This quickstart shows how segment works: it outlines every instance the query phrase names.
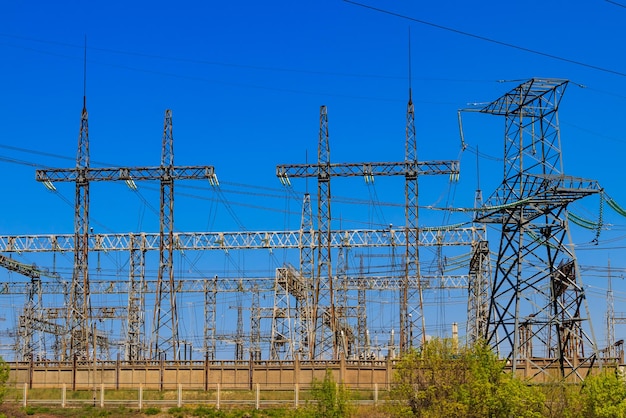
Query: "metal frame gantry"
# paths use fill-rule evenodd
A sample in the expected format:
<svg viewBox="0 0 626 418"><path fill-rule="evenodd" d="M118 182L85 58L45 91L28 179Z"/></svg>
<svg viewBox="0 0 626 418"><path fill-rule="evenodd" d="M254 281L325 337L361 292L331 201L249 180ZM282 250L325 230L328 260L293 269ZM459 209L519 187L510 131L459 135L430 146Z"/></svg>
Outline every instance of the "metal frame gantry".
<svg viewBox="0 0 626 418"><path fill-rule="evenodd" d="M448 174L453 181L459 176L459 161L418 161L414 108L409 88L405 146L405 160L400 162L331 163L327 111L326 105L320 107L320 126L318 146L318 160L316 164L277 165L276 174L284 185L291 185L290 178L317 178L318 190L317 213L317 275L313 278L314 288L310 318L305 322L315 324L309 329L308 344L310 358L329 358L336 359L347 354L345 346L340 348L342 327L345 318L337 315L335 301L337 297L332 268L330 247L331 237L331 203L330 182L332 177L349 177L358 176L370 181L377 176L405 176L405 248L404 281L400 297L400 353L406 352L412 345L412 321L419 323L419 341L423 344L426 334L423 314L422 285L419 268L418 185L418 177L424 175L439 175ZM415 279L418 287L413 287L408 284Z"/></svg>
<svg viewBox="0 0 626 418"><path fill-rule="evenodd" d="M135 181L148 180L160 180L160 201L159 266L157 294L154 313L155 317L154 342L150 347L150 358L157 358L168 352L172 352L175 361L178 357L178 322L172 263L174 234L174 180L184 179L189 180L206 179L213 183L217 182L213 166L175 166L172 129L172 113L168 108L165 113L162 143L161 163L160 167L125 167L91 168L89 162L88 114L84 97L81 118L76 167L71 169L48 169L36 171L36 179L50 189L55 190L53 182L74 182L76 186L74 239L74 268L68 305L67 332L63 341L64 358L88 358L90 351L89 325L90 293L88 261L90 236L89 231L89 183L95 181L123 181L132 188L136 187ZM134 306L128 311L136 312L138 308Z"/></svg>

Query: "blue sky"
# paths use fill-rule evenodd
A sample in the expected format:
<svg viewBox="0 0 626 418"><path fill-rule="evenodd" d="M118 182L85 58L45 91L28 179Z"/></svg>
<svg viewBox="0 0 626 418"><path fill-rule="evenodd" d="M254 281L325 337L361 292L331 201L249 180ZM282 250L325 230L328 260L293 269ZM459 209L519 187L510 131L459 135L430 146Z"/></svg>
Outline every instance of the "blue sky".
<svg viewBox="0 0 626 418"><path fill-rule="evenodd" d="M626 141L622 120L626 101L625 6L611 1L521 2L482 1L390 2L371 0L358 4L338 0L254 2L143 2L5 1L0 16L0 48L3 86L0 104L0 164L5 174L0 229L2 235L72 233L74 186L61 183L54 194L33 179L36 167L74 167L83 89L84 41L87 45L87 98L92 166L155 166L159 164L164 109L173 110L176 165L214 165L221 184L221 193L202 182L179 183L176 199L176 231L297 230L301 203L282 188L275 176L275 165L312 162L316 159L320 104L328 106L332 162L401 161L404 156L405 112L408 92L409 29L413 96L416 110L418 153L421 160L461 159L461 180L452 186L446 179L426 178L420 184L420 205L471 207L478 182L487 197L502 177L503 120L489 115L464 115L464 135L469 148L462 152L456 112L472 103L492 101L530 77L552 77L572 80L561 103L560 116L565 173L598 180L610 196L626 207L623 166ZM333 228L372 228L404 224L402 179L378 179L373 187L356 178L333 181ZM91 224L97 232L158 231L158 183L139 184L139 196L122 184L91 184ZM581 265L598 267L587 278L598 340L604 339L604 301L607 261L611 260L614 277L621 277L626 268L623 258L626 221L606 208L605 221L612 226L602 233L600 244L592 247L593 232L572 229ZM267 274L291 254L236 254L215 262L207 259L192 268L225 276L243 270ZM423 209L419 219L426 226L468 219ZM599 214L597 197L573 205L572 211L594 221ZM434 302L433 322L446 329L451 321L464 322L451 311L443 318L441 302ZM109 254L103 261L125 279L124 262ZM297 196L316 189L315 182L292 181ZM626 283L614 281L617 301L625 301ZM51 261L21 254L21 260L50 266ZM21 304L17 299L0 303L7 312ZM499 238L496 231L489 231L493 249ZM223 317L233 316L225 301ZM484 157L476 159L476 146ZM224 330L233 328L225 319Z"/></svg>

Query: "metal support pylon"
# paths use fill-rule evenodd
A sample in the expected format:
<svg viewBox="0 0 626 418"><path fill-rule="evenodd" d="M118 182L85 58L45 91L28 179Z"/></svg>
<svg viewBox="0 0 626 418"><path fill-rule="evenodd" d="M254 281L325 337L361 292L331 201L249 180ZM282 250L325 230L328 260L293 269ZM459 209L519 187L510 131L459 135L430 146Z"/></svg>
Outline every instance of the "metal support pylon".
<svg viewBox="0 0 626 418"><path fill-rule="evenodd" d="M501 225L501 237L490 301L487 341L510 361L513 371L527 363L533 364L538 373L547 373L556 367L563 378L583 379L583 370L587 370L599 356L580 275L568 230L567 207L569 203L601 191L599 185L594 181L568 176L563 173L558 116L558 107L568 80L552 79L531 79L478 111L505 117L504 179L501 185L488 200L476 220Z"/></svg>
<svg viewBox="0 0 626 418"><path fill-rule="evenodd" d="M349 320L354 319L358 327L357 312L357 308L348 307L348 246L340 246L337 255L337 275L336 298L336 312L337 330L339 334L337 341L339 346L338 349L339 355L344 358L348 358L355 353L355 342L353 327Z"/></svg>
<svg viewBox="0 0 626 418"><path fill-rule="evenodd" d="M468 287L468 317L466 331L468 345L473 345L484 338L487 332L489 301L489 291L491 283L490 253L489 246L487 241L475 241L472 246L469 270Z"/></svg>
<svg viewBox="0 0 626 418"><path fill-rule="evenodd" d="M90 302L88 260L89 200L89 181L86 174L89 168L89 148L88 115L86 107L86 98L84 97L80 128L76 165L75 202L74 232L75 236L74 268L70 293L70 305L68 311L68 331L64 339L64 346L63 352L68 354L70 359L76 356L81 357L86 357L90 354L89 345L89 312Z"/></svg>
<svg viewBox="0 0 626 418"><path fill-rule="evenodd" d="M424 340L426 335L425 318L423 312L423 296L422 281L420 276L419 253L419 236L418 185L418 160L414 108L411 89L409 89L409 97L406 118L405 161L407 168L405 175L405 227L406 241L405 248L404 281L400 297L400 352L403 353L413 346L413 324L417 321L420 338L420 345ZM409 286L412 281L416 282L418 286Z"/></svg>
<svg viewBox="0 0 626 418"><path fill-rule="evenodd" d="M172 115L169 109L165 112L162 146L161 166L163 173L160 179L160 234L158 282L154 313L154 343L151 349L151 357L158 357L171 349L174 356L174 361L178 359L179 346L178 329L178 318L176 304L176 295L174 279L173 261L174 242L173 238L174 220L174 160Z"/></svg>
<svg viewBox="0 0 626 418"><path fill-rule="evenodd" d="M294 352L293 347L293 337L291 331L291 325L292 319L290 313L290 296L293 292L291 285L292 281L289 278L289 274L293 271L287 268L276 270L274 289L274 304L272 312L272 324L270 348L270 360L289 360L293 359Z"/></svg>
<svg viewBox="0 0 626 418"><path fill-rule="evenodd" d="M128 296L128 312L125 359L128 361L143 359L146 355L144 342L145 308L145 237L141 234L130 234L130 241L131 248L130 253L130 258Z"/></svg>
<svg viewBox="0 0 626 418"><path fill-rule="evenodd" d="M204 351L206 360L214 360L216 355L216 322L217 310L216 299L218 287L217 281L218 277L216 275L212 280L204 279L203 283L204 301L204 308L203 351Z"/></svg>
<svg viewBox="0 0 626 418"><path fill-rule="evenodd" d="M250 361L261 361L261 326L260 324L261 320L260 293L258 285L256 283L253 287L251 297L250 324Z"/></svg>
<svg viewBox="0 0 626 418"><path fill-rule="evenodd" d="M369 338L367 338L368 329L367 326L367 304L365 280L358 280L357 297L357 345L358 343L357 354L365 359L370 358L371 353L369 345ZM364 267L363 254L359 258L359 276L364 278Z"/></svg>
<svg viewBox="0 0 626 418"><path fill-rule="evenodd" d="M486 239L486 229L484 224L476 224L477 228L481 228L482 232L480 238L476 237L472 243L468 282L468 317L466 329L467 342L470 346L484 339L488 328L488 312L490 300L490 290L492 283L490 250L488 241ZM478 187L475 196L475 210L483 205L482 192Z"/></svg>
<svg viewBox="0 0 626 418"><path fill-rule="evenodd" d="M318 148L318 192L317 199L318 215L317 219L318 231L318 242L317 273L315 283L315 291L313 313L314 326L316 338L313 342L315 355L322 358L329 357L336 359L338 355L337 346L337 338L334 285L331 257L331 193L330 151L327 109L325 105L320 107L320 122Z"/></svg>
<svg viewBox="0 0 626 418"><path fill-rule="evenodd" d="M301 298L296 300L296 308L297 316L295 324L295 333L298 341L297 350L302 359L314 359L314 349L315 345L310 343L315 339L314 298L315 283L314 285L315 265L314 250L315 244L314 239L313 218L310 195L307 191L303 197L302 214L298 241L299 253L299 272L304 287Z"/></svg>

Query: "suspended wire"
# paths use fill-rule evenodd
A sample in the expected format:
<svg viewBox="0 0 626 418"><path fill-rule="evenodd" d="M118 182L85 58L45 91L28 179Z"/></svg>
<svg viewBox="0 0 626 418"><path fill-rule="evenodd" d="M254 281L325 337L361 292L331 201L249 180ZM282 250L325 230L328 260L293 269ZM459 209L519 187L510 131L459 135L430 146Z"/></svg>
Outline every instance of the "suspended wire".
<svg viewBox="0 0 626 418"><path fill-rule="evenodd" d="M580 61L567 58L521 46L468 32L419 19L384 9L368 5L351 0L343 0L344 2L385 14L397 17L421 24L433 27L461 35L503 46L541 56L595 70L620 76L626 76L626 73L608 68L590 64Z"/></svg>
<svg viewBox="0 0 626 418"><path fill-rule="evenodd" d="M212 66L220 66L230 68L237 68L266 71L315 75L342 77L365 78L397 80L406 80L407 76L395 75L352 73L280 67L272 67L244 64L226 62L184 57L178 57L145 53L136 51L130 51L90 46L89 50L128 56L132 56L176 62L180 62ZM0 37L40 43L44 44L55 45L77 49L83 49L84 45L73 44L35 38L0 33ZM424 80L431 80L453 82L492 83L498 80L461 79L416 77L417 79ZM47 53L47 52L22 46L8 45L6 46L18 47L38 52ZM75 58L70 56L57 54L50 54L70 58Z"/></svg>
<svg viewBox="0 0 626 418"><path fill-rule="evenodd" d="M626 5L623 4L612 0L604 0L607 2L620 7L625 8L626 8Z"/></svg>

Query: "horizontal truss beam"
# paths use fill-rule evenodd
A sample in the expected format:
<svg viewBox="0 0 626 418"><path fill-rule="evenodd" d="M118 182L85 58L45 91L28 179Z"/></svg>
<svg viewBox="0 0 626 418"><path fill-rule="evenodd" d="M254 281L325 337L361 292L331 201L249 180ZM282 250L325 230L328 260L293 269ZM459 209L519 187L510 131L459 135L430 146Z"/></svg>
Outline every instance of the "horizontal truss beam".
<svg viewBox="0 0 626 418"><path fill-rule="evenodd" d="M250 292L256 289L262 292L274 292L275 278L218 278L216 290L220 292ZM368 276L364 277L347 277L347 290L397 290L402 287L404 278L400 277L382 276ZM468 284L468 275L463 275L427 276L423 275L421 283L423 289L449 288L458 289L466 289ZM129 281L102 280L90 280L90 294L129 294ZM176 292L201 293L206 292L206 282L213 279L185 279L177 281ZM30 282L0 282L0 295L26 294L31 286ZM42 292L48 295L66 293L70 283L54 281L52 282L42 281L40 285ZM152 294L156 293L157 280L146 280L142 292L144 294ZM417 288L417 279L413 278L408 282L410 287ZM93 308L102 310L104 316L106 308Z"/></svg>
<svg viewBox="0 0 626 418"><path fill-rule="evenodd" d="M251 232L183 232L175 233L173 242L176 250L225 250L248 249L299 249L302 242L310 242L313 249L317 240L317 231L256 231ZM406 245L406 235L404 229L391 229L371 230L362 229L331 231L331 246L335 248L344 247L402 247ZM52 235L42 235L0 236L0 252L74 252L74 234L54 234ZM467 227L463 228L422 229L419 232L419 246L470 246L471 242L485 240L484 231L481 227ZM131 249L131 238L133 234L93 234L89 236L88 245L89 251L125 251ZM133 236L141 238L141 243L135 245L132 249L151 250L159 250L160 233L142 233ZM311 238L301 239L302 235L309 234Z"/></svg>

